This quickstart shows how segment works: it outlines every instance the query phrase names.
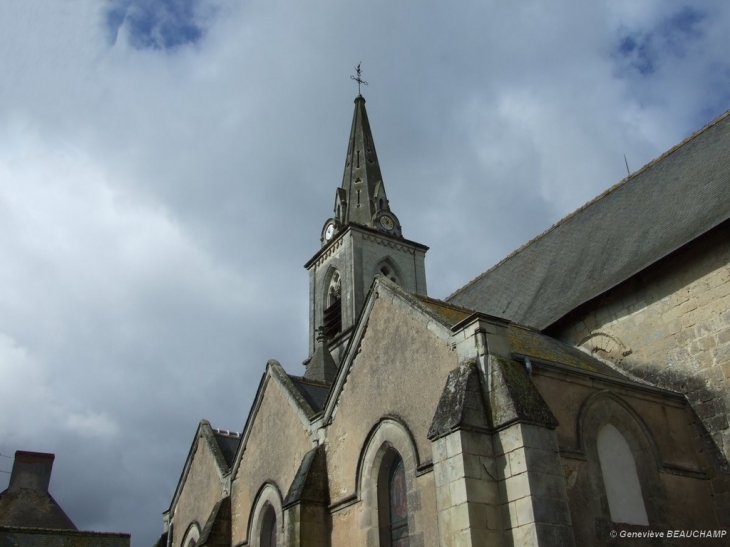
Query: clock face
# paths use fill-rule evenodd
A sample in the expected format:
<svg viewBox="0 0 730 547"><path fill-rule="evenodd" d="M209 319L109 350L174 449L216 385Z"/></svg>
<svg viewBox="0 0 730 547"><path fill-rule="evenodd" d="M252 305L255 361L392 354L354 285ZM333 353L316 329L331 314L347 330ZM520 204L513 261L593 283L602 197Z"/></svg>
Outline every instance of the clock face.
<svg viewBox="0 0 730 547"><path fill-rule="evenodd" d="M388 231L392 231L393 230L395 226L393 220L389 216L383 215L385 216L380 217L379 222L380 224L384 229Z"/></svg>
<svg viewBox="0 0 730 547"><path fill-rule="evenodd" d="M333 224L329 224L326 228L325 233L325 238L327 241L331 240L334 234L334 226Z"/></svg>

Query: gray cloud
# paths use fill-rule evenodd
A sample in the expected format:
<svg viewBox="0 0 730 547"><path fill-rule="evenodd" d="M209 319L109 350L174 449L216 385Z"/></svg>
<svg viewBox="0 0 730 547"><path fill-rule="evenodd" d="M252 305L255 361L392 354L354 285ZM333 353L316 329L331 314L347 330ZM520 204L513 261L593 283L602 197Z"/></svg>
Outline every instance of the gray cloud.
<svg viewBox="0 0 730 547"><path fill-rule="evenodd" d="M298 373L306 356L307 276L301 265L318 249L321 225L329 216L342 172L355 88L348 77L361 60L370 85L363 89L391 204L403 224L405 236L431 246L427 260L430 294L442 298L626 175L623 154L635 170L729 107L728 8L723 2L698 2L690 13L680 2L461 2L457 4L373 1L366 11L357 3L212 2L126 1L114 6L84 2L11 2L0 24L0 254L0 417L0 454L20 449L56 452L52 492L79 527L132 532L134 546L150 545L161 531L160 513L167 507L200 417L219 427L241 430L267 358L278 358L289 372Z"/></svg>

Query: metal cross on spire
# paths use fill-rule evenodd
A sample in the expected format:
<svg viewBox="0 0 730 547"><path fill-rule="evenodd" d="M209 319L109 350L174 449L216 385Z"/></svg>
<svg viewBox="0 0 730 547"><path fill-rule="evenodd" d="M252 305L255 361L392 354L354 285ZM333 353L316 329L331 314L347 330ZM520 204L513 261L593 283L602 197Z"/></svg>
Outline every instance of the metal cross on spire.
<svg viewBox="0 0 730 547"><path fill-rule="evenodd" d="M356 67L356 76L351 75L350 78L358 83L358 92L359 96L361 94L360 89L361 85L363 85L367 86L368 82L364 81L361 77L361 69L360 67L361 63L357 63L359 64Z"/></svg>

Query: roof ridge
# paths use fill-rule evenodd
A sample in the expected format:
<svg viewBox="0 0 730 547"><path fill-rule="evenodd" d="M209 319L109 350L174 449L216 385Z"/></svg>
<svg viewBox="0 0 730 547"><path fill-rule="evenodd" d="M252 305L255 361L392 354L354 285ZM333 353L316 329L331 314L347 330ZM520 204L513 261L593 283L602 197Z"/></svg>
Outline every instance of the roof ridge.
<svg viewBox="0 0 730 547"><path fill-rule="evenodd" d="M477 310L458 305L425 295L413 295L417 298L425 302L429 302L456 310L461 311L473 313L477 312Z"/></svg>
<svg viewBox="0 0 730 547"><path fill-rule="evenodd" d="M313 386L327 388L329 389L332 385L331 383L324 382L316 380L308 379L303 376L299 376L291 374L287 374L291 379L299 382L308 384Z"/></svg>
<svg viewBox="0 0 730 547"><path fill-rule="evenodd" d="M580 207L559 220L548 228L522 245L490 268L478 275L446 297L447 301L485 277L500 266L508 261L528 247L532 245L602 199L626 184L635 177L644 172L675 152L682 147L730 115L730 109L721 114L674 146L609 188Z"/></svg>
<svg viewBox="0 0 730 547"><path fill-rule="evenodd" d="M233 438L240 438L241 434L240 432L233 431L224 429L214 428L210 427L215 434Z"/></svg>

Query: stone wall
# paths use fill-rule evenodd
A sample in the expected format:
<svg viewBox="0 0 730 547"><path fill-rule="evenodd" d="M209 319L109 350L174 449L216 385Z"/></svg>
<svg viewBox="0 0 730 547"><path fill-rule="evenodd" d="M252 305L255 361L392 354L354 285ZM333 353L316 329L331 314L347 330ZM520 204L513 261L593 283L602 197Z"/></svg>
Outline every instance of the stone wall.
<svg viewBox="0 0 730 547"><path fill-rule="evenodd" d="M556 432L562 463L576 545L615 545L610 536L611 530L646 530L646 527L627 525L612 522L597 446L597 436L605 425L610 424L618 430L631 448L651 529L657 531L672 529L712 529L728 526L728 499L726 479L705 456L706 444L702 442L693 411L681 396L657 390L636 388L546 369L538 367L531 378L559 422Z"/></svg>
<svg viewBox="0 0 730 547"><path fill-rule="evenodd" d="M685 393L703 423L726 458L730 457L730 430L728 420L730 405L730 283L730 223L726 223L596 299L581 307L549 329L548 333L612 362L624 370L655 385Z"/></svg>
<svg viewBox="0 0 730 547"><path fill-rule="evenodd" d="M456 365L456 356L447 343L429 332L419 313L409 315L385 296L381 296L374 304L360 350L353 363L342 392L331 425L327 428L326 437L327 460L330 471L330 493L333 503L356 493L357 468L366 441L371 430L386 416L398 417L412 432L418 453L419 464L431 461L431 443L426 437L448 374Z"/></svg>
<svg viewBox="0 0 730 547"><path fill-rule="evenodd" d="M232 520L232 544L237 546L248 539L249 522L257 495L266 483L273 484L278 489L279 503L287 493L305 454L312 448L312 442L300 418L274 379L269 378L260 406L257 411L239 466L231 486Z"/></svg>
<svg viewBox="0 0 730 547"><path fill-rule="evenodd" d="M192 523L197 523L199 530L203 528L212 510L222 495L222 486L215 459L200 430L196 450L182 490L175 506L171 521L174 525L172 546L180 547L187 530Z"/></svg>
<svg viewBox="0 0 730 547"><path fill-rule="evenodd" d="M367 498L367 488L358 485L359 475L370 470L363 454L370 445L377 451L386 443L390 443L399 451L406 464L410 461L394 441L395 435L381 435L384 423L392 419L402 431L407 431L408 443L414 452L413 465L409 475L409 525L412 546L437 546L438 542L435 494L432 472L427 468L432 460L431 447L427 434L449 371L456 366L456 355L447 342L429 331L428 322L420 313L405 309L401 301L395 302L387 296L381 296L376 301L369 318L368 326L338 402L331 425L327 428L325 442L332 505L332 547L373 544L371 534L377 532L374 501Z"/></svg>

